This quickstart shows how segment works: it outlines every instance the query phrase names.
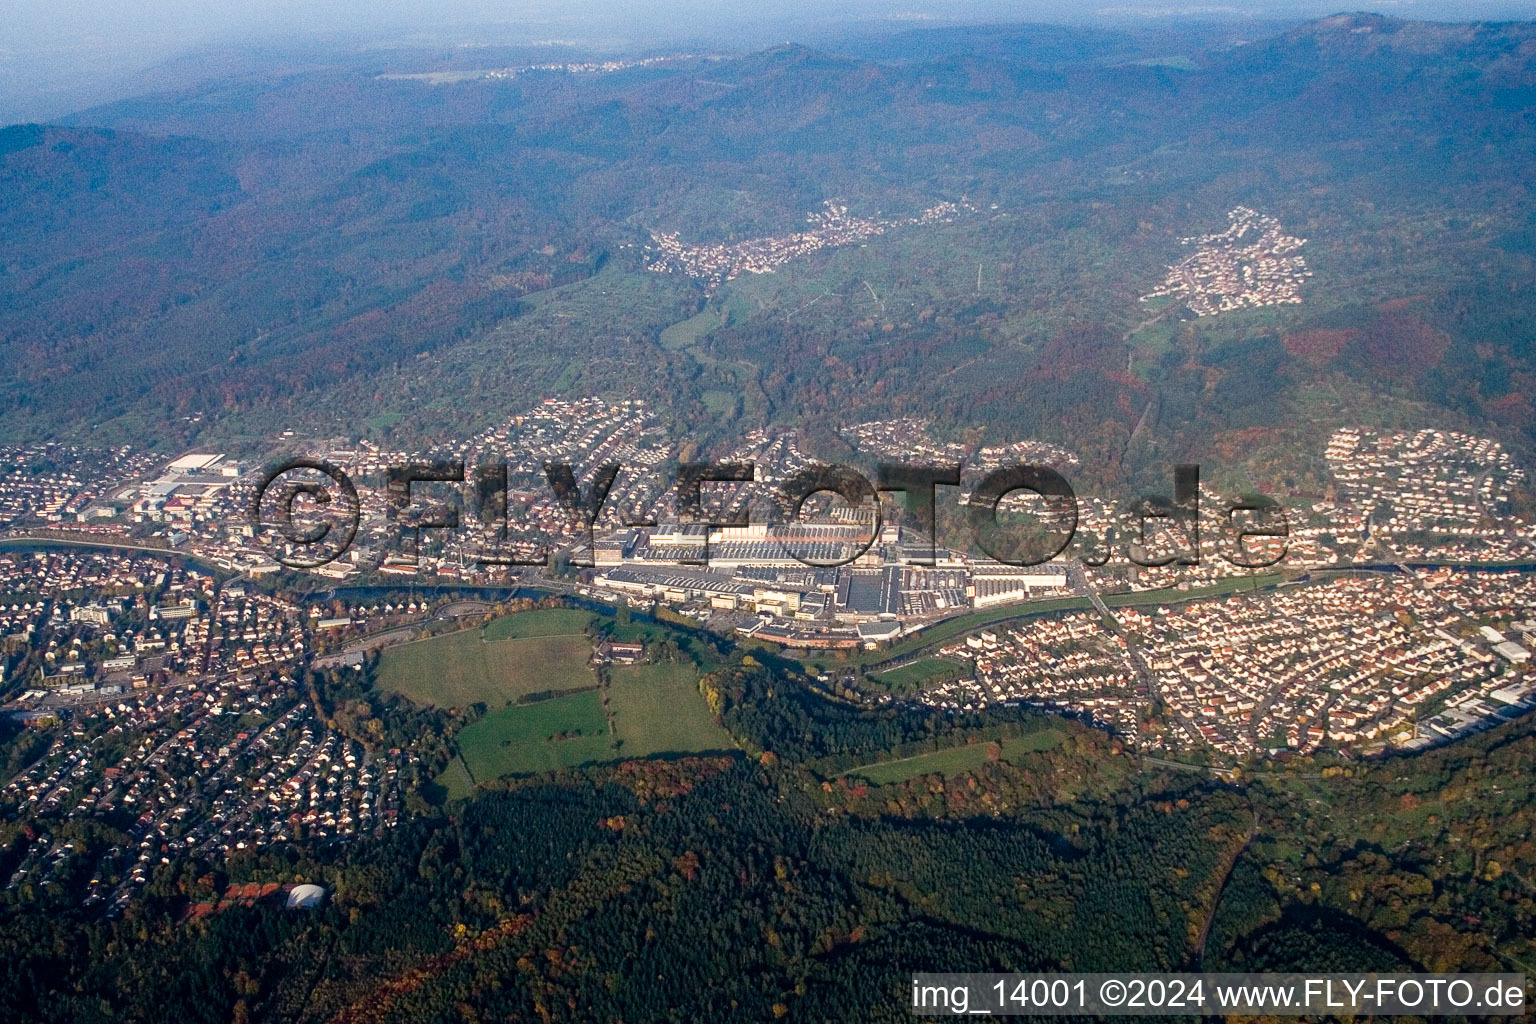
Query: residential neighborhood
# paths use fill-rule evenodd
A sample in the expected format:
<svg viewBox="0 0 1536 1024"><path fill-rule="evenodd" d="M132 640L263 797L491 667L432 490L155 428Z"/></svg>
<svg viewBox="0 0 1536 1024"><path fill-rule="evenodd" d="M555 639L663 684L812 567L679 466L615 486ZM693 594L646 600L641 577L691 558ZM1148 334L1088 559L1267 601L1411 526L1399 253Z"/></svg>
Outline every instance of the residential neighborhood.
<svg viewBox="0 0 1536 1024"><path fill-rule="evenodd" d="M1169 274L1162 284L1142 298L1143 302L1168 297L1176 299L1198 316L1205 317L1242 309L1301 303L1300 286L1311 274L1302 257L1294 254L1307 240L1286 235L1277 219L1241 205L1228 213L1229 227L1222 232L1181 239L1181 244L1195 246L1195 252L1169 268Z"/></svg>

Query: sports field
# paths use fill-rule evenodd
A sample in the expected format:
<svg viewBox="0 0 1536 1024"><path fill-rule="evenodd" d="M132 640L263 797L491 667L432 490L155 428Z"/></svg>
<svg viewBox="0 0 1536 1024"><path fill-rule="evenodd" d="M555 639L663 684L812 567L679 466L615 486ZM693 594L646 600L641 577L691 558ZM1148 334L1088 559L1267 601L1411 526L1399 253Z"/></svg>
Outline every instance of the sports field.
<svg viewBox="0 0 1536 1024"><path fill-rule="evenodd" d="M588 613L570 612L581 619L551 617L542 610L506 617L492 622L485 630L472 629L384 649L379 665L375 684L381 692L402 694L417 703L460 708L479 701L494 709L530 694L596 685L596 676L589 664L592 643L580 631ZM499 639L485 639L494 632ZM574 633L565 631L574 624Z"/></svg>
<svg viewBox="0 0 1536 1024"><path fill-rule="evenodd" d="M954 661L938 658L926 658L898 668L879 673L875 678L881 683L898 692L903 692L916 689L931 680L948 675L958 676L966 671L966 666Z"/></svg>

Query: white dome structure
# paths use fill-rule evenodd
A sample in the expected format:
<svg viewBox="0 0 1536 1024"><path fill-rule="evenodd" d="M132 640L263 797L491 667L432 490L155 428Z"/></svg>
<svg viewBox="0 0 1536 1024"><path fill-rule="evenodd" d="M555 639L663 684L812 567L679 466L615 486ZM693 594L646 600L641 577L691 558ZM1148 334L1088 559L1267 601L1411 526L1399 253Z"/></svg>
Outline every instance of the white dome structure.
<svg viewBox="0 0 1536 1024"><path fill-rule="evenodd" d="M286 909L319 909L323 904L327 894L325 889L319 885L309 884L302 884L294 887L288 895L285 905Z"/></svg>

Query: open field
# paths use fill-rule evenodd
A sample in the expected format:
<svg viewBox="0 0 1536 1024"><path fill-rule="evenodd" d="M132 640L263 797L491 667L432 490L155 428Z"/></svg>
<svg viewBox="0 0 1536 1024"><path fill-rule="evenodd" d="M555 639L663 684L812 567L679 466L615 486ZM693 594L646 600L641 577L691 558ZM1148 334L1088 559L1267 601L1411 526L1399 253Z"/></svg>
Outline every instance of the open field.
<svg viewBox="0 0 1536 1024"><path fill-rule="evenodd" d="M588 691L526 705L500 708L461 730L457 738L461 755L478 782L507 775L540 773L590 762L610 759L615 756L597 691Z"/></svg>
<svg viewBox="0 0 1536 1024"><path fill-rule="evenodd" d="M600 692L590 691L495 710L458 733L460 755L478 782L507 775L534 774L594 762L655 755L731 749L734 745L727 731L716 725L697 687L697 670L687 663L613 667L609 691L616 732L610 733L603 712ZM456 780L445 775L440 781L456 796Z"/></svg>
<svg viewBox="0 0 1536 1024"><path fill-rule="evenodd" d="M376 685L381 692L400 694L420 704L461 707L480 701L496 709L525 695L552 690L567 690L596 684L596 677L588 662L592 650L589 640L583 635L534 636L486 643L480 630L472 629L385 649L380 659Z"/></svg>
<svg viewBox="0 0 1536 1024"><path fill-rule="evenodd" d="M702 393L701 399L704 406L710 413L722 417L730 417L736 412L737 398L734 393L722 390L707 390Z"/></svg>
<svg viewBox="0 0 1536 1024"><path fill-rule="evenodd" d="M697 686L698 671L685 664L655 664L612 668L610 700L619 742L618 755L624 757L728 749L734 746L728 733L715 722Z"/></svg>
<svg viewBox="0 0 1536 1024"><path fill-rule="evenodd" d="M919 687L931 680L953 673L964 673L965 667L958 662L939 658L926 658L898 668L879 673L875 678L882 684L894 690L906 690Z"/></svg>
<svg viewBox="0 0 1536 1024"><path fill-rule="evenodd" d="M483 639L488 642L550 636L564 636L581 635L594 618L593 614L583 610L564 608L548 608L522 612L497 618L484 627Z"/></svg>
<svg viewBox="0 0 1536 1024"><path fill-rule="evenodd" d="M664 624L633 619L628 622L611 621L607 626L607 635L616 641L649 644L657 642L669 635L675 635L673 630Z"/></svg>
<svg viewBox="0 0 1536 1024"><path fill-rule="evenodd" d="M473 795L473 785L462 758L454 758L434 781L442 787L444 799L449 801Z"/></svg>
<svg viewBox="0 0 1536 1024"><path fill-rule="evenodd" d="M659 341L663 348L672 351L688 348L709 332L723 326L725 320L719 309L707 308L684 320L666 327L660 334Z"/></svg>
<svg viewBox="0 0 1536 1024"><path fill-rule="evenodd" d="M843 774L860 778L874 784L892 784L935 773L947 776L975 769L985 763L989 744L979 743L934 752L896 761L874 764L849 770ZM1000 742L1003 761L1015 756L1051 750L1060 743L1063 733L1048 729L1022 736L1005 739Z"/></svg>

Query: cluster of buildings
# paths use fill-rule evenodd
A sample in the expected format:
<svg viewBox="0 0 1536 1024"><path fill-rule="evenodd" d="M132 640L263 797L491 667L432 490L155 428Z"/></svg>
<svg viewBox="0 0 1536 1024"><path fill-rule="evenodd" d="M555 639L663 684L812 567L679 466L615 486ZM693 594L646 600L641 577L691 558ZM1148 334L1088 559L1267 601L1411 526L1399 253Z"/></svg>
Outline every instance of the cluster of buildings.
<svg viewBox="0 0 1536 1024"><path fill-rule="evenodd" d="M1520 523L1509 516L1509 498L1525 480L1525 473L1497 441L1459 432L1430 429L1382 434L1359 428L1342 428L1333 434L1324 453L1340 499L1363 514L1362 533L1379 539L1408 561L1426 557L1446 561L1516 561L1536 556L1536 524Z"/></svg>
<svg viewBox="0 0 1536 1024"><path fill-rule="evenodd" d="M167 679L189 678L220 667L239 671L295 664L307 653L301 610L277 597L251 591L237 581L219 588L213 574L133 551L66 549L0 553L0 593L39 595L36 599L0 603L0 669L27 688L27 696L46 704L114 696L128 690L142 690Z"/></svg>
<svg viewBox="0 0 1536 1024"><path fill-rule="evenodd" d="M175 528L177 538L182 538L194 523L208 521L226 503L219 499L244 475L246 467L220 453L191 453L171 461L159 475L118 492L116 504L104 503L81 512L80 522L96 518L112 518L122 514L124 504L132 521L166 523Z"/></svg>
<svg viewBox="0 0 1536 1024"><path fill-rule="evenodd" d="M1536 640L1536 575L1518 572L1440 570L1366 572L1246 595L1100 612L1077 612L979 631L938 651L970 667L964 678L939 684L916 698L926 705L966 710L1001 701L1053 707L1094 719L1148 751L1208 749L1234 759L1288 750L1306 754L1325 749L1364 753L1429 745L1536 708L1536 677L1529 665Z"/></svg>
<svg viewBox="0 0 1536 1024"><path fill-rule="evenodd" d="M155 465L154 457L129 447L94 448L58 442L26 445L0 445L0 526L74 521L118 482L136 479Z"/></svg>
<svg viewBox="0 0 1536 1024"><path fill-rule="evenodd" d="M490 69L433 71L409 73L387 73L376 76L383 80L412 80L434 85L472 81L507 82L529 73L544 72L575 74L605 74L640 68L663 66L699 59L710 60L719 58L689 54L669 54L642 58L533 63Z"/></svg>
<svg viewBox="0 0 1536 1024"><path fill-rule="evenodd" d="M357 485L359 530L349 551L312 572L331 580L385 582L396 576L445 582L505 584L523 573L510 564L560 553L592 569L565 587L591 596L664 603L716 625L805 647L874 645L962 611L983 610L1055 597L1201 588L1249 571L1227 562L1225 501L1207 486L1200 491L1200 564L1144 568L1125 558L1129 539L1142 562L1188 553L1186 530L1175 519L1149 520L1139 537L1127 503L1079 495L1076 545L1048 565L1018 568L940 547L889 520L876 532L872 512L817 499L792 526L775 524L780 484L814 465L792 430L752 431L714 460L754 464L752 483L709 483L701 488L702 517L718 523L746 517L747 526L707 526L680 520L672 468L685 455L645 401L549 400L481 434L418 452L391 451L363 442L323 441L296 452L341 466ZM161 557L104 551L92 554L31 553L0 557L0 585L16 599L0 603L5 642L41 652L27 666L29 686L67 693L105 686L134 687L222 667L242 671L297 664L308 654L306 615L235 581L220 590L209 571L168 565ZM1283 510L1290 534L1283 540L1249 539L1250 554L1284 553L1283 568L1327 568L1365 562L1530 560L1536 528L1507 517L1508 500L1525 476L1497 441L1436 429L1382 435L1352 427L1334 433L1324 454L1335 481L1327 500ZM73 522L45 520L42 505L15 520L13 531L97 538L95 529L125 530L124 542L165 548L241 577L276 572L271 536L253 530L247 513L257 475L247 464L218 453L191 453L160 466L115 449L94 456L113 474L138 466L140 477L92 481L72 467L64 507L76 507ZM868 462L961 463L968 485L993 468L1018 463L1047 464L1068 473L1079 461L1061 447L1029 440L991 446L935 441L923 420L909 418L853 424L842 435ZM411 506L458 505L460 529L417 531L395 519L388 469L435 460L465 465L466 482L416 484ZM550 463L567 463L582 494L590 495L603 466L619 465L587 549L582 519L558 500L545 473ZM1231 230L1203 242L1248 245L1279 230L1268 218L1237 210ZM88 463L84 449L29 451L36 469L41 454ZM476 483L483 467L505 467L489 493ZM98 591L103 599L77 598L77 591ZM1430 552L1433 543L1462 546Z"/></svg>
<svg viewBox="0 0 1536 1024"><path fill-rule="evenodd" d="M1228 213L1230 224L1224 232L1182 239L1181 244L1198 246L1193 253L1173 266L1164 282L1141 301L1170 296L1180 300L1197 316L1209 316L1228 311L1282 304L1300 304L1300 285L1311 273L1302 257L1294 254L1306 240L1285 235L1277 219L1240 205Z"/></svg>
<svg viewBox="0 0 1536 1024"><path fill-rule="evenodd" d="M1024 464L1046 466L1064 472L1081 465L1075 454L1060 446L1032 439L997 445L985 445L935 441L930 434L930 420L912 417L857 423L840 431L841 437L862 454L879 461L938 466L958 464L973 473L984 474L1003 467Z"/></svg>
<svg viewBox="0 0 1536 1024"><path fill-rule="evenodd" d="M34 593L52 599L74 594L96 592L120 597L163 588L176 588L170 593L179 593L189 588L198 589L212 581L211 575L192 569L174 567L163 557L146 556L130 551L37 548L30 550L21 549L0 553L0 594L12 596Z"/></svg>
<svg viewBox="0 0 1536 1024"><path fill-rule="evenodd" d="M203 666L206 631L197 608L214 596L214 578L208 574L130 551L34 550L0 553L0 592L11 596L9 603L0 598L0 672L32 692L70 698L114 694L130 688L144 689L153 677L197 671Z"/></svg>
<svg viewBox="0 0 1536 1024"><path fill-rule="evenodd" d="M1069 595L1074 591L1066 567L1054 564L1020 567L984 560L964 560L941 548L936 566L910 564L929 555L928 547L913 543L899 527L887 525L865 552L844 565L808 566L790 554L833 561L859 550L868 534L864 525L813 523L775 531L765 526L692 531L688 537L700 562L708 540L708 566L679 564L679 537L665 535L666 560L651 564L642 545L620 564L595 571L582 591L589 596L635 603L661 603L718 627L796 647L831 648L872 647L966 610Z"/></svg>
<svg viewBox="0 0 1536 1024"><path fill-rule="evenodd" d="M377 831L396 822L400 807L400 772L414 757L397 750L371 752L322 724L287 674L222 673L72 708L45 754L0 790L0 810L30 822L6 888L77 885L84 906L119 912L159 866L192 854L225 856L303 837L324 842ZM114 845L56 841L53 834L62 823L88 820L104 823L126 837Z"/></svg>
<svg viewBox="0 0 1536 1024"><path fill-rule="evenodd" d="M590 495L603 466L623 467L610 484L596 525L606 529L655 517L657 503L670 497L661 469L678 451L661 428L649 403L642 400L619 401L547 399L534 408L467 440L445 443L423 452L384 451L369 445L321 445L313 453L341 467L356 481L361 504L359 538L342 563L321 568L320 573L342 579L377 565L384 574L415 576L423 567L454 578L487 579L511 560L528 561L583 538L579 520L556 496L548 479L548 464L567 464L582 495ZM494 489L505 496L483 502L478 494L465 495L458 532L406 538L392 522L385 470L425 459L462 463L471 484L480 467L505 467L505 479L495 478ZM415 485L412 501L442 501L463 490L459 485Z"/></svg>
<svg viewBox="0 0 1536 1024"><path fill-rule="evenodd" d="M703 458L669 438L647 402L551 399L478 435L414 452L388 450L364 442L322 441L285 454L315 457L341 467L356 485L358 530L348 551L312 571L334 581L386 580L390 577L484 584L505 583L524 574L521 566L562 553L572 564L643 569L708 562L713 569L801 568L799 558L826 565L856 554L872 536L872 513L816 499L792 530L774 527L780 484L813 465L794 430L755 430L710 459L754 464L753 483L706 483L700 489L702 517L718 523L746 516L750 525L706 532L679 514L673 469L679 460ZM1513 562L1536 558L1536 526L1508 517L1508 498L1525 477L1495 440L1436 430L1381 435L1349 428L1335 433L1324 454L1336 480L1326 499L1284 508L1288 537L1245 541L1245 552L1258 562L1283 553L1285 569L1396 561ZM80 483L71 502L93 493L69 522L47 522L33 513L11 533L172 549L216 568L257 577L280 570L278 560L301 549L275 550L273 531L253 529L247 513L259 472L218 453L195 453L147 470L141 478L107 484ZM1183 528L1174 520L1138 522L1128 502L1077 495L1077 539L1060 564L1083 563L1087 585L1105 592L1203 586L1245 571L1228 563L1226 501L1206 484L1200 492L1200 563L1158 569L1130 564L1190 553ZM990 445L935 441L923 420L908 418L855 424L842 432L863 461L962 465L964 486L939 497L961 504L986 472L1009 464L1047 464L1069 475L1079 460L1060 446L1032 440ZM463 483L415 483L411 507L456 506L457 530L416 530L396 516L386 472L391 468L433 460L464 465ZM1039 594L1034 582L997 574L976 557L940 550L940 567L968 569L968 607L984 608ZM568 463L581 495L589 499L604 467L618 465L588 546L583 516L558 500L545 473L549 463ZM923 538L886 535L854 562L861 569L910 564ZM949 600L915 599L916 615L956 608ZM1014 492L1005 503L1014 513L1031 509L1026 492ZM321 514L344 515L352 511L340 501ZM502 465L505 478L478 475Z"/></svg>
<svg viewBox="0 0 1536 1024"><path fill-rule="evenodd" d="M527 72L548 71L577 74L610 73L637 68L661 66L693 59L695 55L675 54L642 58L539 63L493 70L484 73L482 77L491 80L501 80L510 79Z"/></svg>
<svg viewBox="0 0 1536 1024"><path fill-rule="evenodd" d="M579 400L547 399L534 408L476 436L454 453L468 464L488 460L505 461L513 488L514 521L558 535L564 526L563 511L555 503L546 478L545 465L550 462L571 464L578 485L587 490L600 466L617 464L625 468L611 486L602 512L611 525L647 514L660 492L659 468L677 452L648 403L640 399L611 403L591 398Z"/></svg>
<svg viewBox="0 0 1536 1024"><path fill-rule="evenodd" d="M704 281L712 289L745 273L768 274L790 261L822 249L860 242L893 228L912 225L929 225L950 222L962 212L975 209L964 203L941 202L909 218L891 220L862 218L849 214L847 206L835 200L825 200L822 211L807 214L809 229L784 235L756 237L735 242L693 245L682 242L678 233L653 233L648 270L660 273L680 273Z"/></svg>
<svg viewBox="0 0 1536 1024"><path fill-rule="evenodd" d="M1105 629L1098 613L1090 611L982 630L940 650L939 655L971 666L968 677L939 684L921 696L922 703L937 707L970 710L1001 702L1025 703L1080 716L1123 735L1138 737L1150 707L1146 684L1128 658L1125 640Z"/></svg>
<svg viewBox="0 0 1536 1024"><path fill-rule="evenodd" d="M868 511L818 501L792 526L770 522L777 485L813 465L793 431L754 431L716 459L755 463L755 481L706 486L702 505L716 523L746 513L745 527L679 523L670 467L681 455L644 402L550 401L477 436L416 454L333 440L303 452L343 466L358 484L358 544L318 576L379 584L398 574L444 582L506 583L506 567L481 559L497 543L591 555L591 569L539 584L602 600L665 605L716 630L804 648L876 648L955 615L1071 597L1073 607L976 629L933 653L955 665L910 697L871 696L957 710L1022 702L1093 720L1148 752L1202 749L1231 760L1281 751L1367 753L1436 743L1536 707L1536 574L1476 567L1403 568L1415 539L1462 524L1479 530L1481 560L1530 558L1531 527L1506 517L1507 501L1524 476L1496 442L1453 432L1336 432L1326 450L1337 493L1314 505L1288 510L1287 568L1307 567L1310 578L1207 598L1179 593L1248 573L1216 557L1222 496L1201 491L1202 563L1154 569L1085 561L1078 550L1045 565L1017 567L939 547L890 520L876 530ZM56 509L16 511L11 530L122 527L136 544L180 533L173 551L34 547L0 552L0 683L10 701L2 711L48 739L46 752L0 788L0 815L28 825L8 887L71 886L88 905L114 913L161 867L193 854L226 856L294 840L338 841L389 826L418 762L411 751L369 749L323 722L293 682L304 668L356 665L363 645L402 637L438 608L425 600L362 598L348 606L294 601L256 579L276 566L245 518L255 472L214 452L154 464L122 451L102 455L111 479L86 478L77 450ZM385 471L424 458L507 466L505 524L481 519L466 485L423 487L421 502L468 496L461 531L435 531L404 559ZM970 477L1011 461L1074 467L1072 454L1034 441L986 448L932 442L922 420L890 420L850 427L844 436L873 461L962 462ZM602 464L621 464L589 553L545 478L545 462L569 462L584 493ZM1120 504L1080 497L1080 529L1103 540L1125 514ZM1145 537L1144 554L1174 553L1182 541L1173 522ZM121 841L87 841L61 823L90 819L110 825ZM600 657L619 663L644 658L638 645L609 644ZM1367 557L1390 568L1364 572L1340 563Z"/></svg>
<svg viewBox="0 0 1536 1024"><path fill-rule="evenodd" d="M320 577L338 581L407 577L478 583L504 583L522 573L518 566L564 552L573 564L689 565L706 549L714 568L801 567L794 555L819 564L840 561L871 538L872 514L818 498L802 508L800 525L786 531L773 526L783 483L814 464L793 430L753 430L728 451L709 453L715 461L753 463L756 478L751 483L707 483L701 487L701 517L719 523L746 517L750 525L704 535L704 527L681 522L672 468L686 452L667 436L647 402L551 399L477 436L413 452L387 450L365 442L322 441L285 454L318 458L343 469L357 488L357 534L345 553L312 569ZM281 546L272 531L254 529L248 511L260 472L218 453L194 453L111 488L83 508L75 522L18 528L33 535L171 549L223 570L258 577L280 570L278 559L307 553L295 544ZM844 434L870 462L961 463L965 485L973 487L989 470L1012 464L1047 464L1069 473L1078 458L1058 446L1030 440L994 445L935 443L921 420L890 420L851 426ZM463 464L464 483L415 483L411 507L456 506L458 530L415 530L396 517L386 473L390 468L432 461ZM568 463L581 494L589 498L604 466L618 465L588 549L582 517L557 499L545 472L549 463ZM1113 502L1079 496L1081 538L1106 537L1125 512ZM911 561L923 538L886 536L857 562L864 569ZM978 608L1032 595L1039 588L990 573L975 590ZM940 566L968 568L976 560L941 550ZM500 466L506 474L481 493L479 471ZM354 511L344 499L320 511L341 520ZM1210 514L1219 497L1206 494L1202 508ZM334 483L313 472L315 482L333 491ZM1008 507L1027 504L1016 491ZM1100 582L1119 587L1109 571ZM950 500L965 502L965 487Z"/></svg>
<svg viewBox="0 0 1536 1024"><path fill-rule="evenodd" d="M876 574L887 568L914 569L935 549L891 522L874 538L872 513L819 499L808 504L794 527L774 526L780 485L814 464L793 430L755 430L711 459L754 464L753 483L707 483L700 488L702 517L719 523L746 517L750 525L711 529L680 520L673 468L680 458L699 459L668 436L647 402L591 399L546 401L481 434L414 452L387 450L365 442L323 441L289 453L323 459L344 469L357 486L358 530L350 550L311 571L334 582L387 581L392 577L472 584L508 584L557 553L596 570L576 585L591 594L667 601L702 614L741 610L775 620L756 625L793 643L817 646L871 643L822 580L802 591L798 605L747 596L758 588L789 588L810 562ZM1283 553L1282 567L1291 569L1430 559L1469 563L1529 560L1536 552L1536 527L1501 515L1524 476L1496 441L1443 430L1381 435L1351 428L1336 432L1324 453L1336 480L1327 499L1283 509L1288 537L1245 541L1244 552L1260 563ZM904 632L964 609L984 609L1072 592L1120 593L1207 586L1247 572L1228 562L1226 501L1206 484L1200 492L1200 563L1159 568L1131 564L1190 553L1186 529L1174 519L1137 521L1129 502L1077 495L1077 541L1054 563L1050 574L1080 571L1079 587L1045 585L1038 574L1010 572L986 559L939 548L936 569L965 574L960 585L941 575L911 571L882 611ZM248 465L216 453L194 453L97 490L71 523L49 523L47 536L100 540L95 530L121 530L121 542L174 549L216 568L257 577L279 570L272 531L255 531L247 517L256 476ZM988 470L1011 464L1045 464L1069 474L1079 460L1062 447L1031 440L994 445L936 441L924 420L909 418L854 424L842 432L863 461L962 465L964 486L941 500L960 503ZM395 517L388 469L433 460L464 465L464 483L417 483L412 489L412 509L456 505L458 530L415 530ZM582 495L590 497L604 466L618 465L588 548L583 518L557 499L545 472L549 463L568 463ZM275 650L263 641L248 651L254 665L294 654L292 639L280 636ZM477 473L500 465L506 473L482 493ZM1006 500L1010 511L1028 510L1028 495L1017 491ZM702 581L686 588L663 579L670 573ZM182 638L166 636L173 655ZM67 585L44 578L49 591Z"/></svg>
<svg viewBox="0 0 1536 1024"><path fill-rule="evenodd" d="M504 561L536 557L572 541L579 534L577 518L557 500L546 477L545 463L569 462L583 494L589 494L600 468L614 463L623 467L609 490L599 525L606 527L652 518L670 508L672 480L663 478L661 467L677 455L677 446L664 437L650 407L644 401L550 400L477 436L410 452L339 439L297 445L288 437L278 442L282 457L317 458L340 468L356 486L358 527L355 541L339 558L315 568L319 576L342 580L366 573L411 577L424 573L485 583L505 578ZM281 570L275 556L303 552L296 544L277 551L273 537L253 529L248 512L261 472L219 453L193 453L164 464L149 463L138 478L95 489L72 519L47 521L33 514L12 522L13 534L174 550L217 568L258 577ZM460 530L415 532L395 520L386 472L391 468L432 461L463 462L466 484L416 483L411 490L413 507L442 503L460 507ZM495 487L500 498L478 508L472 485L478 468L505 464L505 486ZM343 499L323 511L340 521L354 511ZM336 485L319 472L301 471L332 493ZM307 508L301 501L294 509L301 517Z"/></svg>
<svg viewBox="0 0 1536 1024"><path fill-rule="evenodd" d="M1270 749L1316 750L1320 747L1367 750L1430 743L1451 734L1433 718L1443 706L1483 701L1481 720L1496 721L1498 713L1531 707L1536 678L1525 678L1526 651L1512 641L1489 641L1490 622L1508 623L1536 596L1536 581L1521 573L1461 572L1446 570L1395 574L1377 573L1339 578L1320 585L1280 589L1256 599L1196 603L1186 608L1123 616L1123 626L1147 655L1168 712L1166 728L1176 746L1203 742L1234 756Z"/></svg>

